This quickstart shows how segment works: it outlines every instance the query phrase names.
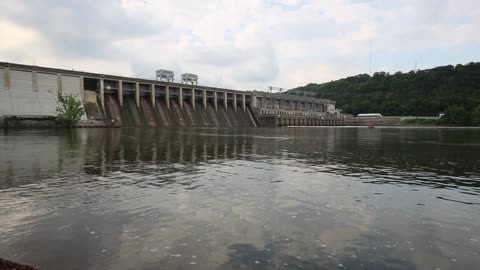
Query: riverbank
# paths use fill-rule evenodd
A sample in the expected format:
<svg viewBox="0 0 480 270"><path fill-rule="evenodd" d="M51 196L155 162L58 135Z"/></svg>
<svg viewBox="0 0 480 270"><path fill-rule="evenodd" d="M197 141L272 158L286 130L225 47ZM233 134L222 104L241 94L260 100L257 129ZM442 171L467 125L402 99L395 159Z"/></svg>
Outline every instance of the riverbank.
<svg viewBox="0 0 480 270"><path fill-rule="evenodd" d="M403 127L475 127L473 126L463 126L452 124L446 123L438 117L403 117L384 116L386 117L370 118L359 117L351 118L345 118L344 122L346 126L380 126Z"/></svg>
<svg viewBox="0 0 480 270"><path fill-rule="evenodd" d="M436 119L425 119L420 118L416 119L405 119L400 121L400 125L411 125L418 126L416 125L423 126L446 126L446 124L441 123L440 120Z"/></svg>

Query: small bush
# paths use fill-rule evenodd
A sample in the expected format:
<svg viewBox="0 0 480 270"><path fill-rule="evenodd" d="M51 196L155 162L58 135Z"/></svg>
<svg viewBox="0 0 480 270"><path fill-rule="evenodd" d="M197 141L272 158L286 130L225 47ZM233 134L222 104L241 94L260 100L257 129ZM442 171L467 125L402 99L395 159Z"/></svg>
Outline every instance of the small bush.
<svg viewBox="0 0 480 270"><path fill-rule="evenodd" d="M76 97L78 96L73 94L69 94L63 95L60 91L57 95L57 106L56 111L58 120L61 126L69 128L73 128L79 121L81 117L85 114L85 110L83 105L81 101Z"/></svg>

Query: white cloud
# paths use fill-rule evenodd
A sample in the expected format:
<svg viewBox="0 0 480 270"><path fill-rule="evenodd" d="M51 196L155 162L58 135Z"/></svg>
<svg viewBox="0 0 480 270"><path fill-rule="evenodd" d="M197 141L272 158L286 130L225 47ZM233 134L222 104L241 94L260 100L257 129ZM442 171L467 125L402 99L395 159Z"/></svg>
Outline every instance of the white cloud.
<svg viewBox="0 0 480 270"><path fill-rule="evenodd" d="M175 70L178 79L181 72L198 73L202 84L239 89L255 89L264 90L269 85L293 87L311 82L320 82L358 73L368 72L368 42L373 39L375 58L389 63L378 64L396 70L409 70L401 58L408 54L416 55L418 50L433 49L440 50L432 62L439 63L438 59L452 59L447 57L450 50L464 46L478 46L480 39L476 32L480 27L480 4L476 1L433 0L429 1L401 0L389 2L382 1L332 0L264 0L235 1L231 0L199 1L107 0L101 2L90 0L80 2L46 1L19 1L0 3L0 29L7 41L0 44L1 61L30 62L33 56L41 60L40 64L102 72L151 78L155 69L166 68Z"/></svg>

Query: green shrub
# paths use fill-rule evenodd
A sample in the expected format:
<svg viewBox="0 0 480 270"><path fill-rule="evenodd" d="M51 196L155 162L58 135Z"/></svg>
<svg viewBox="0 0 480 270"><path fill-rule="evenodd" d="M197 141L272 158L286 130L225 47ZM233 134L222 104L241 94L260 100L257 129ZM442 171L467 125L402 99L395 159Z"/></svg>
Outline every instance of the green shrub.
<svg viewBox="0 0 480 270"><path fill-rule="evenodd" d="M69 128L73 128L79 121L81 117L85 114L85 110L83 105L81 101L76 97L78 96L73 94L69 94L63 95L60 91L57 95L57 106L56 111L58 120L61 126Z"/></svg>

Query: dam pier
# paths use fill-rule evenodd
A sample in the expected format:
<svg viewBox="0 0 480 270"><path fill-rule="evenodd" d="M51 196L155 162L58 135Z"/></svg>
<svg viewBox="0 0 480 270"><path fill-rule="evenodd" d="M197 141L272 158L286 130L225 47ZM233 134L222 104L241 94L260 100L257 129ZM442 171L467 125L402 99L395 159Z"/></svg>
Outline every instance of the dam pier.
<svg viewBox="0 0 480 270"><path fill-rule="evenodd" d="M52 68L0 62L0 125L5 124L10 119L24 119L33 120L50 119L55 116L57 92L76 95L84 105L86 113L81 122L90 122L105 126L118 127L150 126L209 127L247 127L270 126L336 126L344 124L344 119L335 109L335 102L331 100L269 92L227 89L197 85L195 74L183 74L181 83L176 83L169 79L168 81L154 80Z"/></svg>

